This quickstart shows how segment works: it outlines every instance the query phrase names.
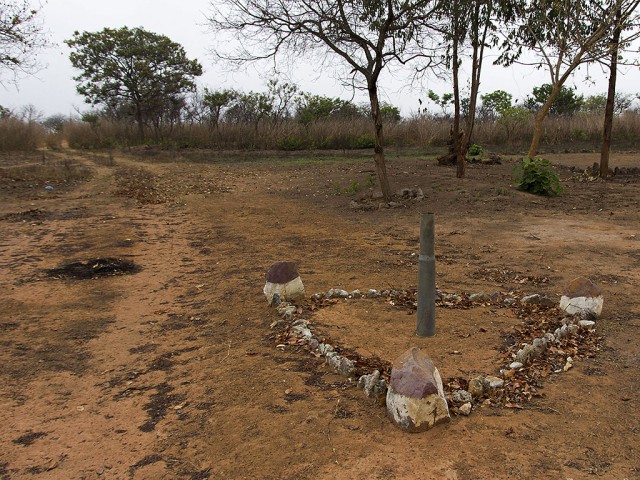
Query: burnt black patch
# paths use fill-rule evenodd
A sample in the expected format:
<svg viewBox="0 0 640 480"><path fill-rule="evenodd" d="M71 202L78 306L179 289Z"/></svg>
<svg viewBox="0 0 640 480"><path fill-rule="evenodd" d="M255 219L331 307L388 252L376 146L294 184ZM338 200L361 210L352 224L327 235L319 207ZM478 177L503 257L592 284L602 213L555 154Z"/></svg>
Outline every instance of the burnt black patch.
<svg viewBox="0 0 640 480"><path fill-rule="evenodd" d="M150 396L150 401L144 405L144 408L147 412L150 418L138 428L144 432L150 432L154 430L158 422L165 418L167 412L170 406L181 403L184 399L184 395L178 394L170 394L173 388L166 383L161 383L155 387L158 392Z"/></svg>
<svg viewBox="0 0 640 480"><path fill-rule="evenodd" d="M0 220L12 221L17 222L39 222L47 219L50 215L49 213L43 210L39 209L32 209L21 212L11 213L0 217Z"/></svg>
<svg viewBox="0 0 640 480"><path fill-rule="evenodd" d="M136 470L145 466L156 463L163 460L162 456L155 454L151 454L153 455L148 455L133 465L129 467L129 472L132 473Z"/></svg>
<svg viewBox="0 0 640 480"><path fill-rule="evenodd" d="M47 436L47 432L36 432L30 431L25 434L12 441L13 443L25 446L29 446L33 444L36 440Z"/></svg>
<svg viewBox="0 0 640 480"><path fill-rule="evenodd" d="M129 349L129 353L133 354L137 354L148 353L155 351L158 347L158 344L146 344L140 346Z"/></svg>
<svg viewBox="0 0 640 480"><path fill-rule="evenodd" d="M114 258L98 258L92 259L85 262L79 261L64 263L61 267L47 270L46 272L48 276L56 278L65 278L82 280L83 279L89 279L107 276L121 275L137 273L143 269L130 260Z"/></svg>

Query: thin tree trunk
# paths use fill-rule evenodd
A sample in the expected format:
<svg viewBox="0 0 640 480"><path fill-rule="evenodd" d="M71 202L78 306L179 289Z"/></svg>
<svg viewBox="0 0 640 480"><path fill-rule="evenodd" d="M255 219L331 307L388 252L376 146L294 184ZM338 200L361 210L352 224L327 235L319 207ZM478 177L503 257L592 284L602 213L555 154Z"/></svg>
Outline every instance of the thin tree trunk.
<svg viewBox="0 0 640 480"><path fill-rule="evenodd" d="M460 13L458 9L458 2L454 1L453 27L452 52L453 85L454 101L454 114L453 137L453 148L456 159L456 178L463 178L465 174L465 161L466 151L462 151L462 136L460 130L460 100L459 77L459 69L458 48L460 39L459 32L459 17Z"/></svg>
<svg viewBox="0 0 640 480"><path fill-rule="evenodd" d="M553 87L551 94L541 108L536 114L534 118L534 130L530 146L527 155L528 158L534 158L537 154L540 141L542 134L542 128L543 122L549 112L551 107L557 98L562 84L555 83Z"/></svg>
<svg viewBox="0 0 640 480"><path fill-rule="evenodd" d="M471 28L472 44L473 51L472 56L472 65L471 80L470 97L468 117L466 123L466 131L463 140L462 148L464 152L468 151L475 125L475 119L482 67L484 55L484 49L490 20L491 10L491 4L488 5L486 15L484 28L481 37L479 32L480 24L480 16L481 2L479 1L475 5Z"/></svg>
<svg viewBox="0 0 640 480"><path fill-rule="evenodd" d="M453 146L456 158L456 178L463 178L465 174L465 152L462 151L462 136L460 130L460 104L459 81L458 45L457 35L453 42L453 53L452 57L453 69L454 108Z"/></svg>
<svg viewBox="0 0 640 480"><path fill-rule="evenodd" d="M142 114L142 109L140 104L136 102L136 114L135 112L137 127L138 125L138 132L139 138L141 143L144 143L145 138L144 137L144 128Z"/></svg>
<svg viewBox="0 0 640 480"><path fill-rule="evenodd" d="M609 160L611 144L615 97L617 77L617 69L620 37L621 33L621 10L618 2L618 7L616 11L616 24L610 45L611 51L610 65L609 66L610 70L607 99L605 110L602 147L601 148L600 169L599 174L601 178L606 178L609 174Z"/></svg>
<svg viewBox="0 0 640 480"><path fill-rule="evenodd" d="M374 126L375 135L374 158L377 176L379 181L383 197L386 202L391 201L391 191L387 175L383 144L383 127L377 90L377 86L375 83L369 85L368 89L371 108L371 114Z"/></svg>

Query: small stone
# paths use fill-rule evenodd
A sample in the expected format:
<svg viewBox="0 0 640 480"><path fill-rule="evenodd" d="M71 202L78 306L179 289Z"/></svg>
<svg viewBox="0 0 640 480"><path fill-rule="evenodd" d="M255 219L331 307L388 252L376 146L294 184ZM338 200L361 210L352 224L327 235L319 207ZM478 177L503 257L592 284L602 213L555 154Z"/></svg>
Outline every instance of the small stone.
<svg viewBox="0 0 640 480"><path fill-rule="evenodd" d="M596 322L591 320L581 320L577 323L579 327L585 330L591 330L595 329Z"/></svg>
<svg viewBox="0 0 640 480"><path fill-rule="evenodd" d="M472 408L472 404L469 402L460 406L459 409L458 409L461 414L465 416L469 416L471 412Z"/></svg>
<svg viewBox="0 0 640 480"><path fill-rule="evenodd" d="M475 293L469 296L469 300L473 302L489 302L492 300L491 299L488 295L483 292L478 292L480 293Z"/></svg>
<svg viewBox="0 0 640 480"><path fill-rule="evenodd" d="M369 298L373 298L378 297L380 296L380 292L374 289L369 289L366 295Z"/></svg>
<svg viewBox="0 0 640 480"><path fill-rule="evenodd" d="M524 364L528 363L528 362L541 353L541 351L532 345L528 344L525 344L522 349L519 350L516 355L516 360Z"/></svg>
<svg viewBox="0 0 640 480"><path fill-rule="evenodd" d="M341 289L330 289L327 293L326 298L330 299L333 298L347 298L349 297L349 293L345 290Z"/></svg>
<svg viewBox="0 0 640 480"><path fill-rule="evenodd" d="M487 387L491 389L501 388L504 384L504 380L498 377L492 376L486 376L484 379L484 383L485 387Z"/></svg>
<svg viewBox="0 0 640 480"><path fill-rule="evenodd" d="M573 367L573 361L572 357L567 357L566 362L563 368L564 373Z"/></svg>
<svg viewBox="0 0 640 480"><path fill-rule="evenodd" d="M553 343L557 340L556 339L553 333L548 332L544 334L544 337L547 341L547 343Z"/></svg>
<svg viewBox="0 0 640 480"><path fill-rule="evenodd" d="M366 395L369 397L374 385L379 380L380 376L380 370L376 370L370 374L360 376L358 382L358 387L363 388Z"/></svg>
<svg viewBox="0 0 640 480"><path fill-rule="evenodd" d="M354 290L348 295L352 298L361 298L362 296L361 291L357 289L355 290Z"/></svg>
<svg viewBox="0 0 640 480"><path fill-rule="evenodd" d="M281 301L280 296L278 293L274 293L272 299L272 303L271 301L272 306L276 306L276 307L282 303L282 299Z"/></svg>
<svg viewBox="0 0 640 480"><path fill-rule="evenodd" d="M538 294L533 294L524 297L520 300L522 304L527 304L540 305L544 306L551 307L555 306L555 301L549 297Z"/></svg>
<svg viewBox="0 0 640 480"><path fill-rule="evenodd" d="M311 349L314 350L318 349L319 345L319 343L317 339L311 338L310 340L309 338L308 344Z"/></svg>
<svg viewBox="0 0 640 480"><path fill-rule="evenodd" d="M547 347L547 343L546 339L542 338L537 338L533 340L532 348L533 347L535 353L535 357L540 355L545 351Z"/></svg>
<svg viewBox="0 0 640 480"><path fill-rule="evenodd" d="M468 386L468 391L472 396L474 398L481 398L484 393L484 386L483 377L478 377L469 381Z"/></svg>
<svg viewBox="0 0 640 480"><path fill-rule="evenodd" d="M457 406L470 402L472 402L473 397L468 391L464 390L455 390L452 395L452 403Z"/></svg>
<svg viewBox="0 0 640 480"><path fill-rule="evenodd" d="M397 202L391 201L386 204L388 208L397 208L402 207L402 204Z"/></svg>
<svg viewBox="0 0 640 480"><path fill-rule="evenodd" d="M524 367L523 363L516 361L514 362L512 362L509 366L512 370L516 370Z"/></svg>
<svg viewBox="0 0 640 480"><path fill-rule="evenodd" d="M321 343L318 348L321 354L326 356L328 353L333 352L334 349L333 348L330 344Z"/></svg>
<svg viewBox="0 0 640 480"><path fill-rule="evenodd" d="M518 301L514 298L508 297L503 300L503 304L507 306L512 306L516 304L517 302Z"/></svg>
<svg viewBox="0 0 640 480"><path fill-rule="evenodd" d="M450 416L441 378L437 369L429 358L418 348L412 348L399 357L393 364L391 379L386 398L387 410L394 424L407 432L419 432L427 430L438 424L449 420Z"/></svg>
<svg viewBox="0 0 640 480"><path fill-rule="evenodd" d="M455 294L445 294L443 295L442 296L442 300L448 302L457 302L461 300L461 298L459 295Z"/></svg>
<svg viewBox="0 0 640 480"><path fill-rule="evenodd" d="M520 299L521 303L527 303L536 304L539 300L541 295L537 294L531 294Z"/></svg>
<svg viewBox="0 0 640 480"><path fill-rule="evenodd" d="M294 306L289 306L281 309L278 309L279 314L285 319L290 321L293 317L293 315L297 310L298 309Z"/></svg>
<svg viewBox="0 0 640 480"><path fill-rule="evenodd" d="M573 336L579 333L579 326L575 324L573 324L566 327L569 335Z"/></svg>

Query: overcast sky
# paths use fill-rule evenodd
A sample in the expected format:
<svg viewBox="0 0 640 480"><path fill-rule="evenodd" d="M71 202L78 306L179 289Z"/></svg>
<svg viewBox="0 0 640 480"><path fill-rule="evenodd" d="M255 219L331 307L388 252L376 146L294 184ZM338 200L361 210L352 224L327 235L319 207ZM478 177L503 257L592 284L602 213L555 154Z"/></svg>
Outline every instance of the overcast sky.
<svg viewBox="0 0 640 480"><path fill-rule="evenodd" d="M41 13L46 28L49 32L53 46L41 54L40 60L46 67L36 75L19 81L18 88L6 82L0 89L0 105L14 109L31 104L46 115L58 113L71 114L78 108L83 111L89 108L75 91L75 83L72 78L76 73L68 61L69 50L63 41L72 37L74 31L99 31L106 27L142 27L152 32L165 35L185 48L189 57L198 59L204 68L204 74L199 80L199 84L213 89L226 88L262 91L270 77L264 66L250 67L244 72L230 72L222 65L217 64L208 51L214 43L212 36L206 29L206 15L209 11L210 0L112 0L106 1L84 0L48 0ZM518 66L507 68L491 66L488 58L482 80L481 93L487 93L500 89L508 91L516 98L522 99L531 93L532 88L548 81L545 74L530 67ZM431 89L441 94L452 90L448 83L428 78L420 86L407 87L403 81L386 76L382 83L382 98L401 108L403 115L408 115L418 107L418 98L426 99L425 91ZM351 92L343 89L330 73L310 65L297 64L286 80L294 82L305 91L334 97L351 98ZM599 67L591 67L590 75L594 81L585 81L586 71L579 71L570 82L568 86L576 86L580 93L588 94L605 93L607 82ZM617 90L629 93L640 93L640 70L636 67L622 67ZM357 95L355 101L366 101L365 97ZM436 111L437 106L427 104L431 110Z"/></svg>

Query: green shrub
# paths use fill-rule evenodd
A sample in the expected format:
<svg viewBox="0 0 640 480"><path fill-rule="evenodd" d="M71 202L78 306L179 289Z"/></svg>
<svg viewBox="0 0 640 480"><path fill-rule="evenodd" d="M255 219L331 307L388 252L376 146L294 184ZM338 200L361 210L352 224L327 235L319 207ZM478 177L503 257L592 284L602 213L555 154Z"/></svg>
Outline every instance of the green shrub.
<svg viewBox="0 0 640 480"><path fill-rule="evenodd" d="M552 196L559 195L563 191L558 174L548 160L539 158L524 158L522 164L515 169L518 176L516 179L518 189L539 195Z"/></svg>
<svg viewBox="0 0 640 480"><path fill-rule="evenodd" d="M352 195L357 193L361 190L361 186L358 182L354 180L349 186L345 188L345 193L349 195Z"/></svg>
<svg viewBox="0 0 640 480"><path fill-rule="evenodd" d="M367 178L367 182L366 184L368 188L375 188L377 183L376 176L372 174L369 174Z"/></svg>
<svg viewBox="0 0 640 480"><path fill-rule="evenodd" d="M304 139L293 135L289 135L278 142L278 149L286 151L296 151L303 150L307 148Z"/></svg>
<svg viewBox="0 0 640 480"><path fill-rule="evenodd" d="M375 139L373 135L369 134L363 134L355 139L353 143L353 148L357 149L361 149L374 148L375 146Z"/></svg>
<svg viewBox="0 0 640 480"><path fill-rule="evenodd" d="M476 144L472 144L468 149L468 155L473 156L479 156L483 155L484 151L485 151L483 146Z"/></svg>

